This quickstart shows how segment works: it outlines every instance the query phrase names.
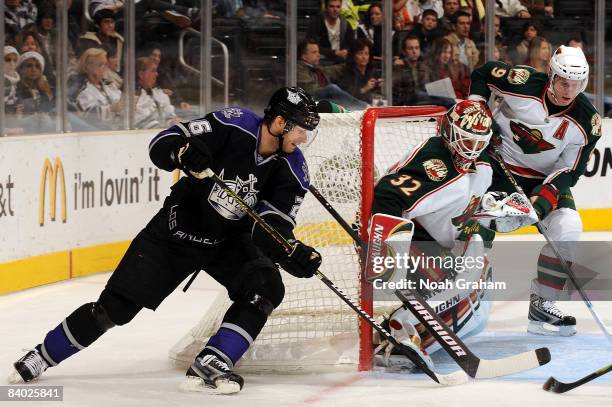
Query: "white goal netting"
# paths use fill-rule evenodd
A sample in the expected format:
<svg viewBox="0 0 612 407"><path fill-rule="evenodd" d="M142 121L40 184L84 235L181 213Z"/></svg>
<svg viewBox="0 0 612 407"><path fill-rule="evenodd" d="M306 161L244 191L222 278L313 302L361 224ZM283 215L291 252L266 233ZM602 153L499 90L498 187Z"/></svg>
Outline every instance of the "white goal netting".
<svg viewBox="0 0 612 407"><path fill-rule="evenodd" d="M391 166L400 160L416 145L436 133L437 119L446 109L435 107L411 107L407 108L374 108L359 112L336 114L321 114L321 124L311 135L309 144L303 149L308 165L311 182L348 223L364 224L361 214L370 210L374 182ZM285 299L269 318L264 328L239 365L241 370L262 371L311 371L367 369L372 357L371 331L362 328L361 334L357 315L317 278L297 279L287 273L282 273L286 289ZM319 251L323 258L321 271L345 293L367 310L373 304L366 284L362 287L359 257L350 238L311 194L307 194L297 217L296 237ZM192 330L183 336L169 352L170 359L181 366L189 365L211 335L215 333L229 304L224 295L220 295L214 305ZM389 304L375 303L374 308L375 315L389 311Z"/></svg>

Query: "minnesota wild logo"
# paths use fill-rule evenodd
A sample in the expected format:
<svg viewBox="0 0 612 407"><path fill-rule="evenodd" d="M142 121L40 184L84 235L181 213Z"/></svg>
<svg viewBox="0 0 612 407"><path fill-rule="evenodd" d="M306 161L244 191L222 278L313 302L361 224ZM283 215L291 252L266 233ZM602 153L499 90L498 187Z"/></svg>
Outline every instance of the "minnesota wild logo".
<svg viewBox="0 0 612 407"><path fill-rule="evenodd" d="M478 208L481 198L472 194L470 201L465 209L462 214L455 217L451 219L451 223L456 227L460 228L472 217Z"/></svg>
<svg viewBox="0 0 612 407"><path fill-rule="evenodd" d="M507 80L512 84L518 85L525 84L529 78L530 76L530 72L526 69L518 68L516 69L511 69L508 74Z"/></svg>
<svg viewBox="0 0 612 407"><path fill-rule="evenodd" d="M448 174L448 170L445 164L442 160L436 159L431 159L424 162L423 165L426 174L428 178L434 181L438 182L443 180Z"/></svg>
<svg viewBox="0 0 612 407"><path fill-rule="evenodd" d="M510 121L510 128L513 134L513 140L521 149L526 154L535 154L554 149L555 146L549 142L543 139L542 133L536 129L531 129L522 123Z"/></svg>

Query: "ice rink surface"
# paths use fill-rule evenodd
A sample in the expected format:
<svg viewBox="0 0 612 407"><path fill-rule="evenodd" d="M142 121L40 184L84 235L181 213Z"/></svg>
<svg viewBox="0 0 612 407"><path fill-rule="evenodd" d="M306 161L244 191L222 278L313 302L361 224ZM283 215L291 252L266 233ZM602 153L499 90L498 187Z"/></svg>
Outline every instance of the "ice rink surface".
<svg viewBox="0 0 612 407"><path fill-rule="evenodd" d="M38 385L63 385L64 402L0 402L0 407L5 405L118 406L218 406L222 407L299 406L428 406L510 406L515 407L612 406L612 373L564 394L553 394L541 390L542 383L551 375L562 381L573 381L612 362L612 347L599 331L584 304L580 302L564 303L562 309L578 318L578 335L571 338L554 338L530 335L525 332L528 302L495 302L487 331L466 341L479 357L493 359L545 346L551 350L552 360L549 364L534 370L498 379L471 381L465 385L442 388L423 375L379 372L296 375L245 375L245 387L241 393L231 396L214 396L178 391L184 372L172 366L167 357L167 352L177 340L197 322L222 288L202 273L186 295L179 290L165 300L155 313L144 309L128 326L114 328L90 347L45 373ZM45 334L81 304L96 300L110 274L101 274L0 296L0 337L2 341L0 357L0 385L4 385L12 363L23 354L22 349L33 347L42 340ZM447 355L439 352L433 356L438 371L449 372L458 368ZM608 326L612 328L612 302L596 302L595 307ZM595 234L594 239L603 239L603 235Z"/></svg>

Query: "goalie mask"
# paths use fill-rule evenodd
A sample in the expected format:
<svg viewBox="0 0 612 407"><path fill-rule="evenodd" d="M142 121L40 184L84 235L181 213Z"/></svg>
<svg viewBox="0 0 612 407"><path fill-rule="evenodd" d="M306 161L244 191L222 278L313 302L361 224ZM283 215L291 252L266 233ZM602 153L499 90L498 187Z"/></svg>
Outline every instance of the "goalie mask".
<svg viewBox="0 0 612 407"><path fill-rule="evenodd" d="M312 98L306 91L299 87L283 87L275 92L272 96L267 107L264 109L264 119L269 123L277 116L282 116L287 122L283 131L284 135L296 126L299 126L306 130L312 131L317 127L320 119L315 102Z"/></svg>
<svg viewBox="0 0 612 407"><path fill-rule="evenodd" d="M452 159L459 170L466 171L484 150L487 146L492 134L492 125L493 121L490 112L486 106L482 103L470 100L464 100L453 106L443 117L440 124L440 135L445 141L451 153Z"/></svg>
<svg viewBox="0 0 612 407"><path fill-rule="evenodd" d="M562 44L554 53L550 61L549 73L550 83L549 91L554 101L561 101L559 96L555 90L554 81L557 76L572 81L580 81L577 91L574 96L575 97L586 89L588 83L589 71L589 65L583 52L580 48L564 46Z"/></svg>

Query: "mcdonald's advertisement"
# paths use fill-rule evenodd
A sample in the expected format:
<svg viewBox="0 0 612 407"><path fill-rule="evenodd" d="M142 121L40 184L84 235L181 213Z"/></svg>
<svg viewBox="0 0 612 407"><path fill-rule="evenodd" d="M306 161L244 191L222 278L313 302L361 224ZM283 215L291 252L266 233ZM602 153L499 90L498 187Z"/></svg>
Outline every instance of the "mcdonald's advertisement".
<svg viewBox="0 0 612 407"><path fill-rule="evenodd" d="M33 256L131 239L161 206L174 180L174 174L155 168L148 156L148 144L156 132L145 131L126 134L90 135L35 136L2 139L0 151L0 243L0 263L8 262Z"/></svg>

